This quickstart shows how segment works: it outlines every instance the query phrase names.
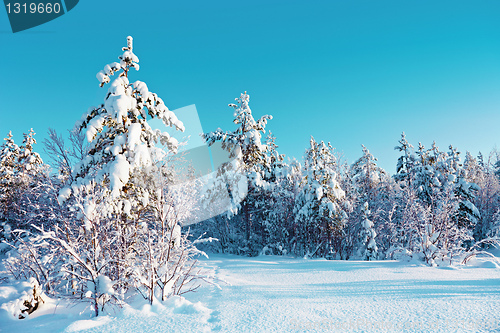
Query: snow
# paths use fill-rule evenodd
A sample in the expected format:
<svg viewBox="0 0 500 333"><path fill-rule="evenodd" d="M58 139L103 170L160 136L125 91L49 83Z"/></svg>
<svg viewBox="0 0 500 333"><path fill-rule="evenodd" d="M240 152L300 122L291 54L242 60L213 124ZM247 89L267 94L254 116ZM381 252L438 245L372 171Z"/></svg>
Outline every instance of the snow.
<svg viewBox="0 0 500 333"><path fill-rule="evenodd" d="M79 332L83 330L87 330L91 329L107 324L112 321L112 318L108 317L109 316L106 316L102 317L96 318L92 320L80 320L75 322L71 324L66 328L64 332Z"/></svg>
<svg viewBox="0 0 500 333"><path fill-rule="evenodd" d="M144 99L148 99L149 97L149 91L147 86L146 83L145 83L141 81L136 81L133 83L133 87L137 90L138 90Z"/></svg>
<svg viewBox="0 0 500 333"><path fill-rule="evenodd" d="M99 116L95 118L94 118L89 122L86 133L86 137L88 142L92 142L93 139L95 135L98 131L102 130L103 124L103 123L105 119L103 116Z"/></svg>
<svg viewBox="0 0 500 333"><path fill-rule="evenodd" d="M114 294L115 292L113 289L113 281L108 277L104 275L100 275L97 277L97 281L96 283L98 287L98 292L102 294Z"/></svg>
<svg viewBox="0 0 500 333"><path fill-rule="evenodd" d="M498 331L500 327L498 312L500 305L500 268L491 260L473 259L470 266L435 268L416 262L380 261L331 261L322 259L308 260L284 257L266 256L251 258L228 255L211 255L209 259L201 259L202 263L215 269L217 277L223 282L220 289L206 284L197 293L186 294L186 298L175 296L164 302L155 301L152 306L141 300L136 300L129 306L113 310L107 315L91 319L91 309L83 309L81 304L69 306L52 301L44 304L43 315L34 313L28 319L20 320L9 317L5 306L1 305L0 316L2 332L36 331L41 333L48 332L205 332L213 331L232 332L319 332L327 331L344 332L485 332ZM17 285L0 285L0 303L5 303L18 297L22 288Z"/></svg>
<svg viewBox="0 0 500 333"><path fill-rule="evenodd" d="M112 190L112 194L111 194L113 198L117 198L119 195L121 190L129 180L130 165L126 159L123 155L118 155L115 160L111 165L109 174L110 182L110 186Z"/></svg>
<svg viewBox="0 0 500 333"><path fill-rule="evenodd" d="M109 78L105 73L105 71L101 71L96 74L96 77L101 84L104 84L109 82Z"/></svg>
<svg viewBox="0 0 500 333"><path fill-rule="evenodd" d="M365 262L289 259L272 257L246 258L219 256L210 259L219 266L218 275L232 285L222 287L218 300L222 300L221 304L211 308L220 312L218 320L222 331L324 331L329 329L336 331L375 331L379 325L394 325L392 331L398 331L401 326L410 332L429 331L447 332L471 326L478 329L499 328L496 309L500 304L499 271L493 269L465 268L446 270L392 261Z"/></svg>
<svg viewBox="0 0 500 333"><path fill-rule="evenodd" d="M90 231L91 229L91 224L94 219L95 212L96 208L95 202L91 201L87 202L84 207L84 213L83 211L84 217L84 225L86 229L86 230Z"/></svg>
<svg viewBox="0 0 500 333"><path fill-rule="evenodd" d="M141 135L142 127L140 123L133 123L129 125L128 140L127 144L130 150L133 151L137 145L141 143L140 137Z"/></svg>
<svg viewBox="0 0 500 333"><path fill-rule="evenodd" d="M124 205L123 209L123 213L127 215L130 215L132 207L132 206L129 200L124 200L123 205Z"/></svg>
<svg viewBox="0 0 500 333"><path fill-rule="evenodd" d="M71 194L71 188L69 187L64 187L60 192L58 196L58 200L59 204L61 204L68 199Z"/></svg>
<svg viewBox="0 0 500 333"><path fill-rule="evenodd" d="M129 51L125 51L122 56L122 57L124 60L128 60L128 59L133 62L139 62L139 60L138 58L133 52Z"/></svg>
<svg viewBox="0 0 500 333"><path fill-rule="evenodd" d="M109 114L115 119L120 120L124 117L126 118L128 110L132 109L133 104L132 99L133 99L128 92L128 88L129 82L126 77L121 76L114 80L108 90L108 96L105 102L105 107Z"/></svg>

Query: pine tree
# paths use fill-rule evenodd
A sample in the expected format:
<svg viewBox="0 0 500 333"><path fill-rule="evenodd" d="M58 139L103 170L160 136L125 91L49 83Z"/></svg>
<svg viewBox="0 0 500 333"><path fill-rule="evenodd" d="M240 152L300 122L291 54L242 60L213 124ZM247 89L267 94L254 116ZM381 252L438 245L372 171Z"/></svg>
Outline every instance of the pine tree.
<svg viewBox="0 0 500 333"><path fill-rule="evenodd" d="M500 198L500 180L495 173L493 159L493 154L490 155L487 161L484 161L482 154L480 154L477 160L481 171L478 172L477 180L477 184L480 188L474 202L480 213L480 218L476 226L474 235L475 241L480 241L490 236L491 234L491 230L495 228L497 220Z"/></svg>
<svg viewBox="0 0 500 333"><path fill-rule="evenodd" d="M43 162L39 154L34 151L33 146L37 143L34 137L35 133L31 128L28 134L24 134L24 138L22 146L20 147L19 164L20 162L21 173L25 176L36 176L41 170Z"/></svg>
<svg viewBox="0 0 500 333"><path fill-rule="evenodd" d="M372 202L375 198L378 185L388 177L387 173L381 168L376 165L377 160L364 145L362 145L363 152L363 156L353 163L350 171L354 185L359 194L359 200L363 202Z"/></svg>
<svg viewBox="0 0 500 333"><path fill-rule="evenodd" d="M400 145L393 148L403 154L398 159L396 170L396 174L394 176L395 180L401 183L402 186L410 186L412 180L413 174L413 168L415 161L415 157L413 153L413 146L406 140L406 136L404 132L401 135L401 139L399 142Z"/></svg>
<svg viewBox="0 0 500 333"><path fill-rule="evenodd" d="M209 146L217 142L221 142L222 148L228 152L231 158L242 161L238 162L239 172L248 178L248 190L246 196L239 206L241 207L235 220L241 220L244 233L243 247L241 251L249 255L256 255L263 248L264 234L264 229L262 216L265 204L265 191L267 184L265 177L269 169L268 161L266 157L267 146L262 143L262 134L265 133L266 122L273 117L266 114L256 121L249 106L249 95L245 92L235 99L237 102L228 105L234 109L234 118L233 122L239 127L236 130L223 132L220 128L213 132L207 133L202 136Z"/></svg>
<svg viewBox="0 0 500 333"><path fill-rule="evenodd" d="M33 224L38 225L44 223L46 226L55 221L52 210L56 209L53 195L58 188L51 177L48 165L45 165L39 154L33 150L36 143L35 132L31 128L28 134L24 133L24 138L23 143L20 147L20 151L18 163L19 165L19 188L21 192L18 204L18 209L21 215L19 223L27 226Z"/></svg>
<svg viewBox="0 0 500 333"><path fill-rule="evenodd" d="M293 210L295 199L299 189L301 178L301 166L297 161L293 161L289 164L284 162L284 155L279 154L277 150L278 146L275 142L275 138L270 131L266 143L268 148L267 153L269 169L266 173L265 179L269 185L266 191L266 198L265 207L262 215L265 223L266 252L274 254L286 254L291 250L290 245L290 237L294 234L293 230L294 218Z"/></svg>
<svg viewBox="0 0 500 333"><path fill-rule="evenodd" d="M103 104L96 108L91 108L74 127L81 131L86 130L86 135L90 145L89 151L85 158L75 166L72 183L61 192L60 198L63 202L71 194L71 186L85 186L94 180L106 186L110 200L111 213L119 215L137 212L148 204L149 197L154 194L153 189L147 187L142 179L135 177L134 169L143 168L155 168L155 158L161 153L161 149L156 146L157 142L166 145L170 151L176 152L178 142L168 134L151 128L147 121L152 118L161 119L166 126L173 126L177 129L183 131L185 127L166 106L163 101L157 94L149 92L146 83L139 81L130 84L128 75L131 68L139 69L138 59L133 52L132 36L127 38L127 47L123 48L124 53L119 58L121 63L115 62L105 66L104 70L100 71L97 76L102 86L110 81L110 76L119 73L118 77L112 82Z"/></svg>
<svg viewBox="0 0 500 333"><path fill-rule="evenodd" d="M363 256L365 260L373 260L377 258L378 253L378 248L375 241L376 233L374 229L374 225L372 221L371 222L369 218L370 212L368 202L365 202L362 209L363 218L362 223L362 228L361 237L364 249L364 253Z"/></svg>
<svg viewBox="0 0 500 333"><path fill-rule="evenodd" d="M442 184L440 180L440 173L439 168L444 159L444 154L439 151L439 150L434 141L430 150L425 150L425 148L419 141L419 147L416 153L417 157L414 164L414 186L416 190L418 198L427 206L434 207L436 203L432 201L435 198L434 193L439 192Z"/></svg>
<svg viewBox="0 0 500 333"><path fill-rule="evenodd" d="M340 254L340 242L346 215L340 206L345 194L337 180L336 159L333 153L333 146L322 142L318 143L311 136L310 148L306 150L304 169L305 175L303 180L304 185L296 199L294 211L296 215L295 221L298 225L297 244L297 253L309 256L323 256L332 258L334 249Z"/></svg>
<svg viewBox="0 0 500 333"><path fill-rule="evenodd" d="M399 159L398 170L404 170L395 176L402 188L398 204L401 224L403 232L398 238L404 240L401 236L405 234L410 235L409 242L403 241L403 247L411 252L421 254L423 259L429 264L433 264L436 259L448 259L458 252L463 250L463 246L469 246L472 239L472 231L480 215L474 204L475 195L479 188L474 184L465 180L468 174L472 176L473 162L469 153L466 169L462 168L460 161L460 152L450 144L448 153L440 152L435 143L428 150L420 143L415 155L406 153ZM406 147L412 146L404 140L400 140L400 151L407 151ZM416 197L416 202L411 202L413 193ZM409 168L407 161L411 161Z"/></svg>
<svg viewBox="0 0 500 333"><path fill-rule="evenodd" d="M29 133L24 135L23 144L19 147L15 144L11 132L6 140L5 144L2 147L0 158L0 205L1 209L0 218L4 220L2 223L3 229L7 231L15 229L21 229L28 228L30 224L37 223L43 221L48 223L50 219L47 215L46 210L51 208L45 206L45 203L51 200L48 195L51 187L47 168L41 159L39 154L35 152L33 147L36 143L34 131L31 129Z"/></svg>
<svg viewBox="0 0 500 333"><path fill-rule="evenodd" d="M471 230L473 230L480 216L479 212L473 203L477 192L479 188L476 184L468 182L465 178L466 176L466 171L462 169L462 165L460 162L460 152L450 144L449 148L448 157L445 166L448 176L448 181L453 184L453 194L458 200L459 206L455 214L455 220L459 228L465 228Z"/></svg>
<svg viewBox="0 0 500 333"><path fill-rule="evenodd" d="M0 226L2 230L0 238L9 238L12 227L11 225L15 219L13 208L17 199L15 190L19 173L19 168L18 161L20 153L19 147L15 143L11 132L9 132L7 138L4 139L4 142L0 148Z"/></svg>
<svg viewBox="0 0 500 333"><path fill-rule="evenodd" d="M479 153L478 158L474 158L470 152L466 151L465 159L463 165L463 175L468 182L478 184L483 184L485 175L483 158L481 153Z"/></svg>
<svg viewBox="0 0 500 333"><path fill-rule="evenodd" d="M352 206L352 211L349 215L349 221L346 230L346 243L350 243L346 252L352 253L359 246L362 252L365 248L365 244L359 242L359 235L363 230L362 225L365 219L364 212L364 205L366 203L373 208L372 219L378 226L379 214L383 209L383 205L386 200L385 185L388 181L389 177L385 170L377 166L377 160L363 144L362 146L363 152L363 156L354 162L349 169L347 176L350 180L351 184L346 184L345 190L349 193L348 198ZM352 190L348 189L352 186Z"/></svg>

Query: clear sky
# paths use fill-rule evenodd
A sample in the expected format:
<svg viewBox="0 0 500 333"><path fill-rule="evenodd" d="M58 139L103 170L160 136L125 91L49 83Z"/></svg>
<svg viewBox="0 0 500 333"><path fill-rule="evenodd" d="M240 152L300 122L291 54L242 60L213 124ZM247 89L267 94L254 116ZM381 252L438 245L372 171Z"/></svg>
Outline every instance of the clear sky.
<svg viewBox="0 0 500 333"><path fill-rule="evenodd" d="M500 107L500 0L411 1L407 0L253 1L81 1L72 11L53 21L26 31L12 34L5 9L0 9L0 136L4 138L11 129L17 143L21 144L23 132L34 129L40 143L50 126L61 132L69 130L87 109L102 102L107 88L99 88L95 75L106 64L117 60L128 34L134 37L134 51L140 59L141 71L131 74L131 80L142 80L173 109L195 104L204 130L233 129L231 108L226 105L246 89L250 95L250 105L256 118L268 113L275 117L267 126L277 137L280 153L301 158L312 134L318 140L330 141L351 162L361 155L361 144L366 145L379 160L379 164L393 174L398 153L393 150L403 130L415 146L420 141L428 147L434 139L443 151L450 143L462 151L487 153L499 143Z"/></svg>

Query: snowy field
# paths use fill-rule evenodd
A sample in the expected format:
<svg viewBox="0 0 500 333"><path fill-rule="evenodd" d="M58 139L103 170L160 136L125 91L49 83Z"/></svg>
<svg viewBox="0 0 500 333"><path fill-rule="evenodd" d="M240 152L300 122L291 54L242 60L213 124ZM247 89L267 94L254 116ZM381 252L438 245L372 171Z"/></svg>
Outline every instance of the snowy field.
<svg viewBox="0 0 500 333"><path fill-rule="evenodd" d="M173 298L163 304L150 306L136 302L133 307L118 309L114 314L90 319L90 312L81 305L71 306L47 302L40 310L40 314L25 320L10 319L6 309L9 302L17 297L19 286L0 285L0 332L7 332L235 332L388 332L500 332L500 270L496 264L489 260L477 261L470 266L455 268L431 268L419 263L404 263L393 261L378 261L374 262L311 260L266 256L253 258L225 255L211 255L209 260L203 260L204 264L215 269L217 277L222 280L220 290L214 286L206 286L195 293L187 294L185 298Z"/></svg>

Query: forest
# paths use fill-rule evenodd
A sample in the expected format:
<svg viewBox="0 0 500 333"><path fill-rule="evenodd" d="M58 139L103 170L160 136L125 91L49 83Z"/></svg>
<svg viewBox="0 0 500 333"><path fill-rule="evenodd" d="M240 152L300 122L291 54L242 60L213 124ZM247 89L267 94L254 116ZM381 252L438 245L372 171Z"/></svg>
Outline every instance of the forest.
<svg viewBox="0 0 500 333"><path fill-rule="evenodd" d="M129 36L119 61L108 64L96 75L101 87L109 85L104 102L100 106L90 108L68 133L68 139L51 129L43 148L50 161L44 162L34 148L36 143L34 130L28 131L19 146L9 132L0 149L0 239L7 279L30 279L33 291L19 304L16 316L24 318L38 307L42 294L90 302L96 317L109 306L120 306L132 295L138 295L151 302L196 290L202 282L217 284L213 274L197 264L197 257L212 252L249 256L276 255L343 260L417 259L431 266L463 264L476 255L490 255L488 250L499 245L500 227L500 153L496 151L476 156L467 151L463 154L453 145L441 150L434 142L430 148L408 142L403 132L395 148L400 154L394 176L377 166L377 158L363 145L360 150L360 157L352 163L343 162L331 142L304 141L305 153L301 161L279 154L278 139L271 133L273 119L271 115L254 116L250 108L250 97L245 91L228 106L234 110L234 123L201 135L208 146L218 145L231 157L208 177L201 177L191 169L177 170L183 155L177 151L181 143L167 133L150 127L148 120L157 119L178 131L184 131L184 125L157 94L150 91L143 81L128 81L133 71L139 70L139 60L133 51L133 39Z"/></svg>

